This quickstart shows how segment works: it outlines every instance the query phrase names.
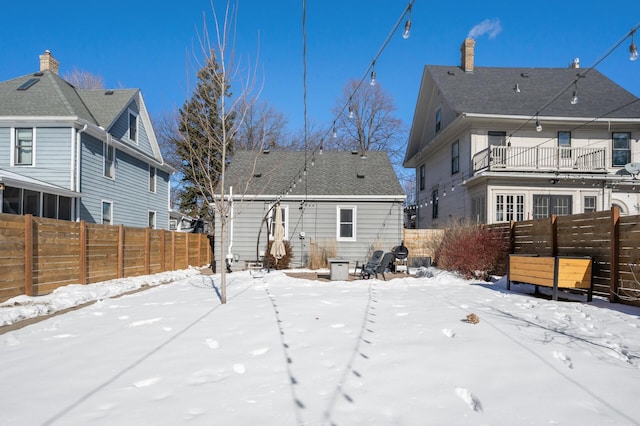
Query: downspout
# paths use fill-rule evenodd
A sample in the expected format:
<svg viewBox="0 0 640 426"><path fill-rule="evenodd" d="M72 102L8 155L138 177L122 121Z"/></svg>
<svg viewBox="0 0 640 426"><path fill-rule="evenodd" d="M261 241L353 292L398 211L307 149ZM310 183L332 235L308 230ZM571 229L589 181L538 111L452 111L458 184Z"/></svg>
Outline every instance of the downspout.
<svg viewBox="0 0 640 426"><path fill-rule="evenodd" d="M230 217L229 226L229 237L228 252L226 258L228 259L229 265L233 260L232 248L233 244L233 206L232 193L233 189L230 185L229 196L229 219Z"/></svg>
<svg viewBox="0 0 640 426"><path fill-rule="evenodd" d="M72 150L72 166L74 170L72 170L72 187L71 189L77 192L80 192L80 163L81 141L81 134L86 131L88 126L85 122L81 130L76 130L75 146ZM77 222L80 218L80 204L79 199L77 196L74 201L75 207L75 219Z"/></svg>

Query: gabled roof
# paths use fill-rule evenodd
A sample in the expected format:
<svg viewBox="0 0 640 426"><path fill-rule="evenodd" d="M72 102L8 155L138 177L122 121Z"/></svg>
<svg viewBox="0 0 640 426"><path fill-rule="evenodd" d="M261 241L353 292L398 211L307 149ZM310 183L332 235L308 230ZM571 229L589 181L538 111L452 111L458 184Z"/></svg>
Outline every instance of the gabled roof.
<svg viewBox="0 0 640 426"><path fill-rule="evenodd" d="M513 68L475 67L472 73L465 72L458 66L440 66L426 65L424 72L430 74L442 96L457 114L467 113L532 116L539 112L540 116L572 117L593 118L599 117L618 118L640 118L640 101L625 107L621 107L638 98L594 69L566 68ZM579 102L573 106L570 102L574 89L578 92ZM574 80L578 80L576 86L572 84Z"/></svg>
<svg viewBox="0 0 640 426"><path fill-rule="evenodd" d="M244 194L254 196L270 196L274 198L280 195L295 181L296 187L291 189L290 195L301 197L305 196L340 197L350 196L375 198L404 197L404 193L386 152L367 152L364 158L357 153L338 151L324 151L313 155L299 151L279 151L249 152L245 151L236 153L227 169L225 180L225 187L233 186L233 193L240 195ZM306 158L307 172L303 174Z"/></svg>
<svg viewBox="0 0 640 426"><path fill-rule="evenodd" d="M19 77L0 83L0 116L37 117L77 117L83 119L92 124L97 124L95 119L83 101L74 87L51 71L44 71ZM30 80L33 80L33 84L23 91L18 89Z"/></svg>
<svg viewBox="0 0 640 426"><path fill-rule="evenodd" d="M104 90L85 90L77 89L53 72L46 70L0 83L0 116L41 117L77 117L95 125L108 129L127 106L138 93L139 89ZM25 90L18 90L22 85L33 79L37 80Z"/></svg>
<svg viewBox="0 0 640 426"><path fill-rule="evenodd" d="M99 126L109 129L113 123L130 103L135 96L139 93L139 89L130 89L108 90L100 89L102 90L77 90L81 98L93 114Z"/></svg>

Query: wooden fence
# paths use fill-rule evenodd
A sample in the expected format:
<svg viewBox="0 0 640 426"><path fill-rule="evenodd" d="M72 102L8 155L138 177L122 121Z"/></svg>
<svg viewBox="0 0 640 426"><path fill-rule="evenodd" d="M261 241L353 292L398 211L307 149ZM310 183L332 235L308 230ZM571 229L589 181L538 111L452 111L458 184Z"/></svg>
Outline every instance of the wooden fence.
<svg viewBox="0 0 640 426"><path fill-rule="evenodd" d="M410 266L413 266L419 263L419 259L428 257L433 258L435 249L442 239L445 231L442 229L405 229L403 231L403 242L409 251L408 261Z"/></svg>
<svg viewBox="0 0 640 426"><path fill-rule="evenodd" d="M552 218L488 225L489 229L502 230L512 254L537 254L543 256L590 256L594 260L593 271L594 294L607 297L610 301L640 306L640 216L620 216L618 207L614 207L609 211L605 211L565 216L552 216Z"/></svg>
<svg viewBox="0 0 640 426"><path fill-rule="evenodd" d="M212 253L207 235L173 232L143 228L134 228L66 221L35 217L30 215L20 216L9 214L0 214L0 302L21 294L32 296L48 294L60 286L71 284L86 284L115 279L156 273L210 264L212 260Z"/></svg>

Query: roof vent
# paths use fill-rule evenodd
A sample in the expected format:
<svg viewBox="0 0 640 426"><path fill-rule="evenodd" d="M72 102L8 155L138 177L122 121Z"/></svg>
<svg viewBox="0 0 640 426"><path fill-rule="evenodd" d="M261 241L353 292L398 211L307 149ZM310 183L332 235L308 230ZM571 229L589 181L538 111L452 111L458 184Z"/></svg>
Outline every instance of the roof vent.
<svg viewBox="0 0 640 426"><path fill-rule="evenodd" d="M451 71L447 71L447 74L451 76L454 76L455 74L455 72Z"/></svg>
<svg viewBox="0 0 640 426"><path fill-rule="evenodd" d="M522 76L520 77L527 78L529 77L529 73L523 72L520 75Z"/></svg>
<svg viewBox="0 0 640 426"><path fill-rule="evenodd" d="M357 173L357 178L363 179L365 176L363 173Z"/></svg>
<svg viewBox="0 0 640 426"><path fill-rule="evenodd" d="M113 95L114 93L114 91L112 90L107 90L106 92L105 90L105 95Z"/></svg>
<svg viewBox="0 0 640 426"><path fill-rule="evenodd" d="M33 76L40 77L44 75L43 72L35 72L33 75Z"/></svg>
<svg viewBox="0 0 640 426"><path fill-rule="evenodd" d="M569 68L580 68L580 66L579 62L580 62L579 58L575 58L571 63L570 61Z"/></svg>
<svg viewBox="0 0 640 426"><path fill-rule="evenodd" d="M352 150L351 153L353 155L357 155L359 153L358 150Z"/></svg>
<svg viewBox="0 0 640 426"><path fill-rule="evenodd" d="M270 152L270 150L268 149L264 149L263 152L263 154L269 154Z"/></svg>
<svg viewBox="0 0 640 426"><path fill-rule="evenodd" d="M257 178L260 178L262 175L262 173L260 172L255 172L253 176Z"/></svg>

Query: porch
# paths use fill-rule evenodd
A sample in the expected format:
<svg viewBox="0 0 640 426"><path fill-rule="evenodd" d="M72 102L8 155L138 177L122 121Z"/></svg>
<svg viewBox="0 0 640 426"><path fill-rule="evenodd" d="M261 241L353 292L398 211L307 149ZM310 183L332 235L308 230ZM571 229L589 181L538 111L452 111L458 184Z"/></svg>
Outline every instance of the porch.
<svg viewBox="0 0 640 426"><path fill-rule="evenodd" d="M602 172L606 171L606 148L557 147L536 147L493 146L474 154L472 161L474 174L481 171L555 171Z"/></svg>

